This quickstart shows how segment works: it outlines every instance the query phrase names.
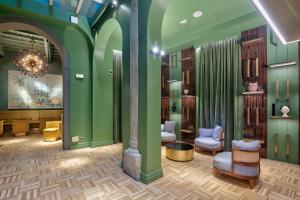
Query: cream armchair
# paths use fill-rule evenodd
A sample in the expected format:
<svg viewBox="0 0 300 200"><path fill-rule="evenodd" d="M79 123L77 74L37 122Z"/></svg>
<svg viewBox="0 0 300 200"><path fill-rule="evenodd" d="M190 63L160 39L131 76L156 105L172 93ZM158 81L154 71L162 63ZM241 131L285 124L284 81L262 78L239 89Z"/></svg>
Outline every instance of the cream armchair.
<svg viewBox="0 0 300 200"><path fill-rule="evenodd" d="M12 123L12 134L15 136L26 136L29 130L29 125L28 120L13 120Z"/></svg>
<svg viewBox="0 0 300 200"><path fill-rule="evenodd" d="M261 147L260 145L260 141L255 141L250 142L238 141L232 141L232 152L223 152L216 155L213 159L213 163L214 169L216 174L224 174L242 179L248 180L250 189L252 189L255 185L256 180L259 178L260 172L260 151Z"/></svg>
<svg viewBox="0 0 300 200"><path fill-rule="evenodd" d="M3 121L0 121L0 135L1 137L4 133L3 128Z"/></svg>
<svg viewBox="0 0 300 200"><path fill-rule="evenodd" d="M58 140L62 138L62 126L61 121L47 121L46 123L46 127L47 128L43 129L43 137L44 141L54 141Z"/></svg>

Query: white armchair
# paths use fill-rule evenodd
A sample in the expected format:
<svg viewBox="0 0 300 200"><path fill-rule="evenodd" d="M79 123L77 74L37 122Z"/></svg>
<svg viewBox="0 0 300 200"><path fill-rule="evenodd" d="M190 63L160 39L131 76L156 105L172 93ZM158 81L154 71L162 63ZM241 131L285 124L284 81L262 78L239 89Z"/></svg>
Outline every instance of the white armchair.
<svg viewBox="0 0 300 200"><path fill-rule="evenodd" d="M175 142L176 140L176 136L175 132L176 128L176 122L174 121L165 121L165 123L161 125L161 142L165 143L168 142Z"/></svg>

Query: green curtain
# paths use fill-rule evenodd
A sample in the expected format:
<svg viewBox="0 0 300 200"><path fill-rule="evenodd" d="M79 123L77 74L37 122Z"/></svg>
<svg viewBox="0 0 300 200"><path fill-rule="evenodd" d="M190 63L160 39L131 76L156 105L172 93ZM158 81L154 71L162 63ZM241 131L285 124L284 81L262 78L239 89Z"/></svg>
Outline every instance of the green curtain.
<svg viewBox="0 0 300 200"><path fill-rule="evenodd" d="M113 54L113 137L114 143L117 143L122 142L121 125L121 86L122 66L122 53L118 51L114 51Z"/></svg>
<svg viewBox="0 0 300 200"><path fill-rule="evenodd" d="M242 89L241 49L239 37L235 37L223 41L207 45L200 47L200 66L199 70L200 74L199 79L200 88L199 99L199 111L200 127L212 128L216 125L219 125L223 127L225 132L225 148L230 151L231 147L231 141L234 139L240 139L243 121L243 112L242 105L243 101L241 93Z"/></svg>

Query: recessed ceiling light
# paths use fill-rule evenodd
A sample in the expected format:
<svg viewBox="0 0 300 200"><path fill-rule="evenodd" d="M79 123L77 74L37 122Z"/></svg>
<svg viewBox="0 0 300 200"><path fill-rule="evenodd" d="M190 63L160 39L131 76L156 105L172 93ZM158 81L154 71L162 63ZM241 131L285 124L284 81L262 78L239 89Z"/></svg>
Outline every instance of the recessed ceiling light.
<svg viewBox="0 0 300 200"><path fill-rule="evenodd" d="M187 23L187 19L184 19L179 22L181 24L186 24Z"/></svg>
<svg viewBox="0 0 300 200"><path fill-rule="evenodd" d="M196 11L193 13L193 17L197 18L202 16L203 14L204 13L200 10L197 10L199 11Z"/></svg>

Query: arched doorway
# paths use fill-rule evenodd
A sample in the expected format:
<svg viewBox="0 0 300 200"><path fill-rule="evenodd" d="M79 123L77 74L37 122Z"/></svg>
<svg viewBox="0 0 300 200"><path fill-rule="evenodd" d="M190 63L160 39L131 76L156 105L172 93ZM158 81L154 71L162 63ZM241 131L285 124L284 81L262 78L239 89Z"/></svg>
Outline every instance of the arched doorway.
<svg viewBox="0 0 300 200"><path fill-rule="evenodd" d="M113 19L108 19L103 25L96 35L95 43L94 56L93 79L93 139L94 143L101 145L117 143L122 142L121 123L121 99L122 65L123 36L121 27L117 20Z"/></svg>
<svg viewBox="0 0 300 200"><path fill-rule="evenodd" d="M61 41L49 30L45 27L41 25L25 19L18 17L0 17L0 32L3 32L11 30L16 30L27 31L35 34L40 35L48 39L51 44L53 44L58 51L60 55L62 60L63 70L63 113L64 111L63 120L63 139L62 137L63 145L64 150L70 149L69 132L69 118L70 120L69 111L69 73L69 57L66 49Z"/></svg>

